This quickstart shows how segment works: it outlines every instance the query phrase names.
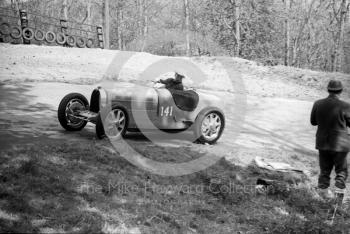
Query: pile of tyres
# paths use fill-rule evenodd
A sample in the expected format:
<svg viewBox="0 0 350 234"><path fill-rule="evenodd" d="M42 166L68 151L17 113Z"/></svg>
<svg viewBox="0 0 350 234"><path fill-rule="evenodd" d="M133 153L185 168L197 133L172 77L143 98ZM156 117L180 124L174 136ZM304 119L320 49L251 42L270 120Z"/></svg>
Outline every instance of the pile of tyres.
<svg viewBox="0 0 350 234"><path fill-rule="evenodd" d="M87 47L88 48L94 47L94 39L90 38L81 37L73 35L66 34L61 32L45 31L40 29L36 29L31 27L22 28L21 26L13 25L9 23L5 22L0 22L0 38L4 39L5 37L9 37L15 40L21 39L29 41L35 40L39 42L45 42L49 44L65 45L66 46L83 48ZM10 42L12 41L7 41L3 40L3 42Z"/></svg>

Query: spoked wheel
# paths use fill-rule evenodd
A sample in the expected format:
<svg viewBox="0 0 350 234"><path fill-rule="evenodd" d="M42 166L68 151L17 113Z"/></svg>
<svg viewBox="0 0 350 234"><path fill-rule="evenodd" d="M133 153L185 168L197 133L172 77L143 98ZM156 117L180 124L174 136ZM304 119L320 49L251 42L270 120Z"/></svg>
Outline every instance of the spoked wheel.
<svg viewBox="0 0 350 234"><path fill-rule="evenodd" d="M127 128L128 120L126 112L122 109L118 107L117 107L112 110L112 111L108 113L105 119L104 123L103 124L100 117L98 121L97 120L96 129L96 134L99 139L101 139L105 137L106 136L110 138L111 139L117 139L123 136L125 136Z"/></svg>
<svg viewBox="0 0 350 234"><path fill-rule="evenodd" d="M77 93L73 93L64 97L61 102L58 109L58 118L60 123L62 127L69 131L80 131L86 126L87 122L76 117L77 115L80 111L84 111L89 109L88 101L87 100L83 95Z"/></svg>
<svg viewBox="0 0 350 234"><path fill-rule="evenodd" d="M211 111L204 114L200 114L197 119L195 125L195 132L197 139L200 143L203 143L214 144L221 136L225 126L225 120L223 114L217 111Z"/></svg>

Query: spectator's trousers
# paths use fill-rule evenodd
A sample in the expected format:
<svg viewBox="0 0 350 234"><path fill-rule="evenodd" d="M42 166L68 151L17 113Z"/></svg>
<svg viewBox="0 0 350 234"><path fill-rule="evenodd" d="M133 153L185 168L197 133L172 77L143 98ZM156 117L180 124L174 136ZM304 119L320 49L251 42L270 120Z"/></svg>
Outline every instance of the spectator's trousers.
<svg viewBox="0 0 350 234"><path fill-rule="evenodd" d="M348 152L339 152L319 150L319 158L320 170L320 174L318 182L318 187L322 189L327 189L330 185L330 176L333 169L334 167L335 169L336 176L335 181L335 186L339 189L345 189L346 187L346 181L348 177L348 171L347 156Z"/></svg>

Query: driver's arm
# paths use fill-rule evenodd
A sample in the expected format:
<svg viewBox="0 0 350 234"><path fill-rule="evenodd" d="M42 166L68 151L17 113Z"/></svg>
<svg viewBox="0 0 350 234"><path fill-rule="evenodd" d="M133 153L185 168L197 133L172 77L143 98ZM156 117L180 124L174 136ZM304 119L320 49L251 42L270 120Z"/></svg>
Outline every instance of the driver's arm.
<svg viewBox="0 0 350 234"><path fill-rule="evenodd" d="M169 78L165 80L160 79L159 82L159 83L164 84L165 84L165 85L170 83L172 79L170 78Z"/></svg>

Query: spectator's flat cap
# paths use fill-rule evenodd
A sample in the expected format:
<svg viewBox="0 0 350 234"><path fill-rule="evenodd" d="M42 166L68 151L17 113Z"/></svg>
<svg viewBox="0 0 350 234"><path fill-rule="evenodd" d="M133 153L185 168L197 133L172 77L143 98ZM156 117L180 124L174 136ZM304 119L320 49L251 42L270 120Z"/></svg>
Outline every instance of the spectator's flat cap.
<svg viewBox="0 0 350 234"><path fill-rule="evenodd" d="M336 80L331 80L329 83L327 89L328 87L328 91L333 91L338 92L336 91L341 91L343 90L343 86L341 82Z"/></svg>

